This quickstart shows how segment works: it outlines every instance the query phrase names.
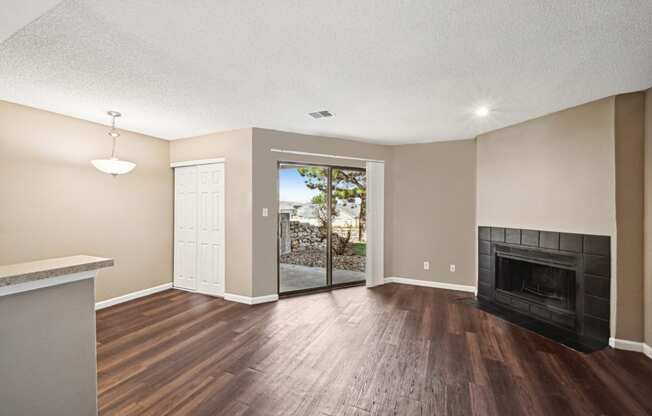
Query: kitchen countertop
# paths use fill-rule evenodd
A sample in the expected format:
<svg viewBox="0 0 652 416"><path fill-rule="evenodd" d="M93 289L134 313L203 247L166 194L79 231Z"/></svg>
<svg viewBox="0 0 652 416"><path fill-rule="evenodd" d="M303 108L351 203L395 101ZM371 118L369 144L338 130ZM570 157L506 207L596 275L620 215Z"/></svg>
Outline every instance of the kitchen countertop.
<svg viewBox="0 0 652 416"><path fill-rule="evenodd" d="M75 255L66 257L54 258L36 261L6 265L0 265L0 287L4 287L32 282L59 276L67 275L109 267L115 265L113 259L82 255Z"/></svg>

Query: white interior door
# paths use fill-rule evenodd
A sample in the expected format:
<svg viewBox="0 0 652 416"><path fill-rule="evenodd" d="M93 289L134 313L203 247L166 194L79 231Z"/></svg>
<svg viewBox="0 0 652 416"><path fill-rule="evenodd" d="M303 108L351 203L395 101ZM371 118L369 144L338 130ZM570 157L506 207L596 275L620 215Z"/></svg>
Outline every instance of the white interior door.
<svg viewBox="0 0 652 416"><path fill-rule="evenodd" d="M197 290L203 293L224 296L224 243L225 239L224 226L224 163L204 165L198 166L198 227Z"/></svg>
<svg viewBox="0 0 652 416"><path fill-rule="evenodd" d="M175 211L174 240L174 286L185 289L196 290L197 284L196 274L197 266L197 189L197 166L175 168L175 196L174 207Z"/></svg>
<svg viewBox="0 0 652 416"><path fill-rule="evenodd" d="M174 286L207 294L223 296L225 268L224 256L225 248L224 215L225 211L224 180L224 163L214 163L202 165L175 168L175 195Z"/></svg>

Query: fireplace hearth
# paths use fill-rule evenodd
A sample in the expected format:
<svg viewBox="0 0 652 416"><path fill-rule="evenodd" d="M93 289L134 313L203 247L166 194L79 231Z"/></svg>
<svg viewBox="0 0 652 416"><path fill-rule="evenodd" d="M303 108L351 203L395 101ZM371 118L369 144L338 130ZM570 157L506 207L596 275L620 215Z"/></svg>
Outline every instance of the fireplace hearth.
<svg viewBox="0 0 652 416"><path fill-rule="evenodd" d="M552 327L571 333L579 339L584 339L606 345L609 337L610 301L610 238L606 236L585 235L532 230L510 229L495 227L479 227L479 265L478 300L482 302L511 310L532 319Z"/></svg>

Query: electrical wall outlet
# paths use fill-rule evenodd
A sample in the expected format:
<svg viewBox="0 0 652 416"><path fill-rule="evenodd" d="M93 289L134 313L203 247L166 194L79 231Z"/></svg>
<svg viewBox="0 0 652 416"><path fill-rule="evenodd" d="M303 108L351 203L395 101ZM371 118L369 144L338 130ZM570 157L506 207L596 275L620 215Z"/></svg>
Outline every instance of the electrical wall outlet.
<svg viewBox="0 0 652 416"><path fill-rule="evenodd" d="M267 217L268 215L268 208L263 208L262 211L262 215L263 217Z"/></svg>
<svg viewBox="0 0 652 416"><path fill-rule="evenodd" d="M456 267L455 264L450 264L449 268L450 270L450 272L454 272L456 271Z"/></svg>
<svg viewBox="0 0 652 416"><path fill-rule="evenodd" d="M428 270L430 269L430 265L429 261L424 261L423 264L423 268L424 270Z"/></svg>

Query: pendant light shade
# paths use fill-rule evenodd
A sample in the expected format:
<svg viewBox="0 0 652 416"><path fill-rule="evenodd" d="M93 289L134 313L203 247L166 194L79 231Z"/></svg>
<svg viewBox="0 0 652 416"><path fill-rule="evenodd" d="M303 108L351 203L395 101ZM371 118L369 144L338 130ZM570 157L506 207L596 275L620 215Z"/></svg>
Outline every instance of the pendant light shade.
<svg viewBox="0 0 652 416"><path fill-rule="evenodd" d="M116 143L117 139L120 135L115 126L115 119L121 116L121 113L114 111L109 111L108 115L112 117L112 128L107 135L111 136L113 141L111 157L106 159L100 159L92 160L91 162L95 168L104 173L113 175L114 176L128 173L135 168L136 164L132 162L118 159L116 155Z"/></svg>
<svg viewBox="0 0 652 416"><path fill-rule="evenodd" d="M130 172L135 168L136 164L132 162L121 160L117 158L112 158L108 159L100 159L92 160L92 163L99 171L116 176L115 175L125 174Z"/></svg>

